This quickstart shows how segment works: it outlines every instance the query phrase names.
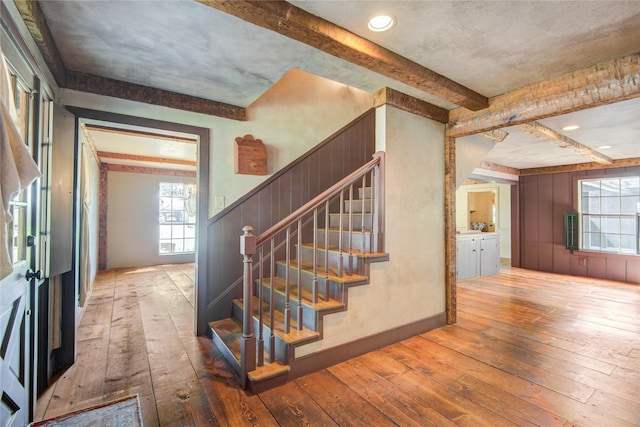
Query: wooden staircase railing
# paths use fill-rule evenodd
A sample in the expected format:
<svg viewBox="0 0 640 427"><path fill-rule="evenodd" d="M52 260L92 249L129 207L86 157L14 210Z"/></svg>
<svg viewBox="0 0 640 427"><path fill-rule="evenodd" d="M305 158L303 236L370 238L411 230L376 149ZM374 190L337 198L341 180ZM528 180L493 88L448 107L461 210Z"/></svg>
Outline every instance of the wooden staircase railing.
<svg viewBox="0 0 640 427"><path fill-rule="evenodd" d="M296 329L300 332L304 328L302 293L302 282L303 258L311 258L310 266L313 274L311 296L313 305L321 300L328 301L330 297L329 272L336 260L330 260L330 212L338 207L338 247L336 275L340 277L353 275L360 266L354 258L381 252L383 247L384 231L384 152L373 154L373 159L326 190L258 236L253 235L253 227L245 225L240 241L240 252L243 257L243 320L240 348L240 377L246 387L249 372L264 365L265 339L263 335L265 316L268 320L270 334L267 346L269 362L275 362L274 288L276 267L275 260L279 246L284 246L285 271L284 312L283 334L291 333L291 301L292 295L291 262L292 245L295 245L295 264L297 295ZM257 323L258 337L254 336L254 257L257 253L259 284L257 288L258 319ZM265 301L263 282L266 276L269 280L268 315L263 312ZM313 235L312 247L304 255L303 236ZM363 195L359 200L354 200L354 185L359 185ZM354 233L361 233L359 249L353 247ZM319 242L318 231L322 222L324 227L323 242ZM324 274L324 290L319 289L319 274ZM354 221L358 214L360 223L356 232ZM366 222L367 211L370 215L370 220Z"/></svg>

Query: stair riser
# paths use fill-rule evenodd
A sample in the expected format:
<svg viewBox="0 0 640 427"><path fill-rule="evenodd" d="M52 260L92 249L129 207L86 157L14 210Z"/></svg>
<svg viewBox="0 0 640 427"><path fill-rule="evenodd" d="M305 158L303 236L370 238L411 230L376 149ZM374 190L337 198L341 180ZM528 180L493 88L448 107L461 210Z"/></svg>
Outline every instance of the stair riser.
<svg viewBox="0 0 640 427"><path fill-rule="evenodd" d="M352 247L361 251L370 251L371 234L367 233L364 234L359 231L354 231L352 234ZM328 233L329 247L337 247L340 240L340 233L337 231L329 231ZM320 229L317 233L317 243L324 245L325 241L325 231ZM346 230L342 235L343 248L347 248L349 244L349 234Z"/></svg>
<svg viewBox="0 0 640 427"><path fill-rule="evenodd" d="M365 212L366 213L371 213L372 209L371 199L365 199L363 200L352 200L354 201L345 200L344 203L343 213L349 214L350 208L352 212L357 213Z"/></svg>
<svg viewBox="0 0 640 427"><path fill-rule="evenodd" d="M308 306L302 303L303 311L303 326L314 331L318 331L319 313ZM278 292L274 292L274 300L275 302L274 309L284 312L285 304L285 296ZM291 315L293 320L299 323L298 314L298 302L292 295L290 299ZM263 286L264 297L264 301L270 304L269 286Z"/></svg>
<svg viewBox="0 0 640 427"><path fill-rule="evenodd" d="M287 348L289 346L276 335L274 336L275 350L275 359L284 364L290 364ZM269 354L271 345L270 340L270 329L267 324L263 324L263 331L264 349L267 354ZM233 308L233 317L241 323L243 320L243 309L234 303ZM254 317L253 320L253 333L257 341L259 338L259 320ZM266 355L264 360L267 360Z"/></svg>
<svg viewBox="0 0 640 427"><path fill-rule="evenodd" d="M340 214L331 214L329 220L330 224L330 228L336 228L336 229L340 227ZM354 230L360 230L362 221L362 213L353 213L353 224ZM366 230L370 230L372 227L372 221L371 214L367 213L364 214L365 226L364 224ZM343 229L349 228L348 227L349 216L348 213L343 213Z"/></svg>
<svg viewBox="0 0 640 427"><path fill-rule="evenodd" d="M371 199L372 197L372 189L371 187L361 188L358 188L357 194L357 198L360 199Z"/></svg>
<svg viewBox="0 0 640 427"><path fill-rule="evenodd" d="M329 298L342 302L343 302L343 284L334 282L329 279ZM311 292L313 287L313 275L308 273L301 273L302 284L303 288ZM318 275L318 285L319 295L324 296L326 287L325 285L326 281L323 275ZM277 276L283 278L285 277L286 267L282 264L277 264L276 271ZM291 283L297 283L297 269L292 266L290 269L290 279Z"/></svg>
<svg viewBox="0 0 640 427"><path fill-rule="evenodd" d="M335 251L329 251L329 255L328 259L329 263L329 268L337 271L339 267L340 254ZM313 254L314 252L312 248L303 247L301 253L303 262L313 263ZM319 267L325 267L325 251L318 250L315 255ZM349 256L346 247L342 257L343 261L343 268L346 273L349 273L348 267L349 265ZM359 270L359 259L353 255L352 260L353 269L352 273L357 273Z"/></svg>

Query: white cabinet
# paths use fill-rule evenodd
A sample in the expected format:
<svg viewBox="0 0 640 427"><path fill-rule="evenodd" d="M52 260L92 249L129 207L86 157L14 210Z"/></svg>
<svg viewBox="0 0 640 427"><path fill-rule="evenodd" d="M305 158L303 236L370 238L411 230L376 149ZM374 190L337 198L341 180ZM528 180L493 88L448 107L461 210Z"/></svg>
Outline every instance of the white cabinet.
<svg viewBox="0 0 640 427"><path fill-rule="evenodd" d="M457 236L457 280L478 276L486 276L498 274L500 270L500 253L499 234L495 233L483 233L473 234L463 234Z"/></svg>

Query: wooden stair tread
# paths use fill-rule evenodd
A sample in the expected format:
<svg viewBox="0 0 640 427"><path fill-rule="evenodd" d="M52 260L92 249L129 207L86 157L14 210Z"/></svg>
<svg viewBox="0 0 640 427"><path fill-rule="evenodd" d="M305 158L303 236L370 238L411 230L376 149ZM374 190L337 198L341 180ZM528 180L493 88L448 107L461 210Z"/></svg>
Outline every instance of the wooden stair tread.
<svg viewBox="0 0 640 427"><path fill-rule="evenodd" d="M291 345L298 345L318 339L321 333L303 327L299 332L297 329L297 323L292 316L290 323L290 331L288 334L284 332L284 313L279 310L274 310L274 328L273 333L281 339L284 343ZM269 328L271 317L268 303L263 302L263 323L265 327ZM253 315L255 319L259 319L259 300L254 295L253 300ZM244 303L242 299L237 299L233 301L239 308L244 309ZM253 333L258 337L258 331Z"/></svg>
<svg viewBox="0 0 640 427"><path fill-rule="evenodd" d="M338 277L337 273L337 269L329 268L328 279L338 283L348 284L368 282L368 278L365 276L356 274L350 275L345 274L341 277ZM309 262L302 262L302 269L305 274L313 274L313 263ZM323 266L317 266L318 276L320 278L325 278L325 270ZM297 260L293 258L290 262L290 267L297 270ZM286 261L276 261L277 264L286 265Z"/></svg>
<svg viewBox="0 0 640 427"><path fill-rule="evenodd" d="M368 259L374 259L379 258L383 259L388 260L388 254L380 252L361 252L359 249L353 248L351 250L351 254L359 258ZM309 249L313 249L313 243L302 243L302 247ZM338 252L339 250L337 246L331 245L330 244L329 249L330 252ZM324 244L318 244L316 249L324 251ZM349 255L348 248L343 248L343 254Z"/></svg>
<svg viewBox="0 0 640 427"><path fill-rule="evenodd" d="M248 372L248 377L250 381L255 382L265 381L272 378L282 375L288 374L291 369L289 365L282 364L277 361L272 363L264 362L264 366L259 366L253 371Z"/></svg>
<svg viewBox="0 0 640 427"><path fill-rule="evenodd" d="M227 318L218 321L210 322L209 325L225 344L238 363L240 363L241 351L242 325L233 318ZM267 380L278 376L287 374L290 370L290 366L283 364L278 361L270 362L265 361L263 366L259 366L253 371L251 371L247 374L251 382L258 382ZM265 358L268 356L265 353Z"/></svg>
<svg viewBox="0 0 640 427"><path fill-rule="evenodd" d="M330 298L325 301L323 295L318 295L318 302L315 304L312 303L312 292L302 287L302 298L303 304L307 305L316 311L335 310L344 308L344 304ZM284 279L280 277L274 277L274 290L280 294L285 295L286 284ZM298 287L296 283L290 283L290 299L298 301ZM264 278L262 282L263 286L270 287L270 278Z"/></svg>
<svg viewBox="0 0 640 427"><path fill-rule="evenodd" d="M339 233L340 229L339 227L332 227L328 228L318 228L317 232L318 231L322 232L327 231L331 233ZM355 229L355 228L352 230L354 235L355 234L365 234L369 235L373 232L369 229L365 229L363 230L359 228ZM343 228L343 233L348 233L348 224L346 224L347 228ZM354 224L357 225L362 225L360 224Z"/></svg>

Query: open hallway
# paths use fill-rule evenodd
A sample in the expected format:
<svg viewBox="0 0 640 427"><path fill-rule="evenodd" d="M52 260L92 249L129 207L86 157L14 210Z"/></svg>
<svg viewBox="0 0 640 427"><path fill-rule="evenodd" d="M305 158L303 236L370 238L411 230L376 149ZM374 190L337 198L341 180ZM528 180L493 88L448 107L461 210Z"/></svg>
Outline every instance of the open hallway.
<svg viewBox="0 0 640 427"><path fill-rule="evenodd" d="M340 425L443 426L447 425L630 426L640 425L640 292L636 285L505 268L499 276L475 278L458 283L458 324L435 330L307 376L255 396L238 389L235 376L207 337L193 337L193 264L102 271L98 276L78 331L77 361L39 398L36 421L138 393L140 398L145 426Z"/></svg>

